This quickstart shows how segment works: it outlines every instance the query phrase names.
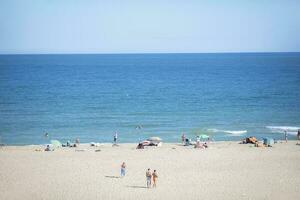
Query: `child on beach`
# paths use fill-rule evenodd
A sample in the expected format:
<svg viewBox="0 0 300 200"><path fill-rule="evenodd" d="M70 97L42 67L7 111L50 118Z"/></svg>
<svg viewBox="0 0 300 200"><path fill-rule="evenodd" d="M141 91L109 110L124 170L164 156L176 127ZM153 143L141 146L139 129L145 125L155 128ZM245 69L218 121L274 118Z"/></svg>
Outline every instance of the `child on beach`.
<svg viewBox="0 0 300 200"><path fill-rule="evenodd" d="M125 175L126 169L126 165L124 161L121 166L121 177L124 177Z"/></svg>
<svg viewBox="0 0 300 200"><path fill-rule="evenodd" d="M153 182L153 187L156 187L156 184L158 176L156 170L154 170L153 174L152 172Z"/></svg>
<svg viewBox="0 0 300 200"><path fill-rule="evenodd" d="M151 186L151 181L152 175L150 169L149 167L148 170L146 172L147 188L150 188Z"/></svg>

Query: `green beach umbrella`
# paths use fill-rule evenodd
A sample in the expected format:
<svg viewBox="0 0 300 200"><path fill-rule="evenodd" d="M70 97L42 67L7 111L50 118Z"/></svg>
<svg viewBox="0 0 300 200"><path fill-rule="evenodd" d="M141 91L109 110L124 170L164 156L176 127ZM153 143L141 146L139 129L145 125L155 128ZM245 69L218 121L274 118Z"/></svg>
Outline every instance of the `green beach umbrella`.
<svg viewBox="0 0 300 200"><path fill-rule="evenodd" d="M207 139L211 136L204 134L202 134L198 136L202 139Z"/></svg>
<svg viewBox="0 0 300 200"><path fill-rule="evenodd" d="M54 148L55 147L61 147L62 145L60 141L56 140L52 140L50 141Z"/></svg>
<svg viewBox="0 0 300 200"><path fill-rule="evenodd" d="M196 136L207 135L208 136L212 134L213 133L209 131L204 129L196 129L195 131L194 129L194 133Z"/></svg>
<svg viewBox="0 0 300 200"><path fill-rule="evenodd" d="M195 135L200 137L200 139L210 139L212 138L213 132L206 129L196 129L194 133L195 133Z"/></svg>

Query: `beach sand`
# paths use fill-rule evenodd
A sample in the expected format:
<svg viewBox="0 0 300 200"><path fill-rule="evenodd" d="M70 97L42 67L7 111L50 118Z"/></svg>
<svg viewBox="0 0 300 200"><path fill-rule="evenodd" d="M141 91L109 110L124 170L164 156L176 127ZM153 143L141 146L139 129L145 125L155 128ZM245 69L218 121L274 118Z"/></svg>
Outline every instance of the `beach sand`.
<svg viewBox="0 0 300 200"><path fill-rule="evenodd" d="M72 200L95 199L208 199L300 199L300 145L296 145L296 141L290 141L286 143L277 143L271 148L257 148L249 144L238 144L238 142L219 142L210 144L209 149L195 149L191 147L185 147L179 144L165 144L161 147L151 147L140 150L135 149L136 144L122 144L118 147L114 147L110 144L105 144L99 147L90 147L86 144L76 148L61 148L52 152L34 151L42 146L9 146L0 148L0 199L6 200L15 199L45 200L52 199L68 199ZM158 173L158 179L157 188L146 189L145 173L147 168L156 169ZM120 165L125 160L127 167L126 176L120 179ZM101 148L100 152L94 151Z"/></svg>

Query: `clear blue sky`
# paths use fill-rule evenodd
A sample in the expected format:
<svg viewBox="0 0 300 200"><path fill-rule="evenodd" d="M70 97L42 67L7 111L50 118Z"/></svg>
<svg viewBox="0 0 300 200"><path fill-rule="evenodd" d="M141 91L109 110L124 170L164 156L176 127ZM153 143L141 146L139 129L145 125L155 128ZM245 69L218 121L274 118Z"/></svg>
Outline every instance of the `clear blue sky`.
<svg viewBox="0 0 300 200"><path fill-rule="evenodd" d="M180 0L118 0L0 0L0 53L135 53L158 52L231 52L300 51L300 0L294 0Z"/></svg>

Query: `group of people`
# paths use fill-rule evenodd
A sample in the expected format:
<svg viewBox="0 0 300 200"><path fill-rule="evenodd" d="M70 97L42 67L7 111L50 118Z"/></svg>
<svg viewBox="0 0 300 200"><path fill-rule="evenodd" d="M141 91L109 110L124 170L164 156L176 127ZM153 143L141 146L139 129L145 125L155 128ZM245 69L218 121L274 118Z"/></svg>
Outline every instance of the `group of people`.
<svg viewBox="0 0 300 200"><path fill-rule="evenodd" d="M183 133L181 137L182 141L182 144L183 142L184 146L188 146L194 144L194 148L207 148L208 146L208 145L205 141L202 145L200 141L200 136L196 136L196 143L192 143L191 139L186 138L185 133ZM209 141L209 138L208 139Z"/></svg>
<svg viewBox="0 0 300 200"><path fill-rule="evenodd" d="M148 170L146 172L146 178L147 184L147 188L151 188L152 185L154 189L156 186L158 175L156 170L152 171L154 172L152 174L150 168L148 168Z"/></svg>
<svg viewBox="0 0 300 200"><path fill-rule="evenodd" d="M65 143L67 144L62 144L62 147L78 147L80 143L80 141L78 137L75 141L75 143L71 143L69 140Z"/></svg>
<svg viewBox="0 0 300 200"><path fill-rule="evenodd" d="M155 188L156 186L157 181L158 177L157 171L155 169L152 173L149 167L148 170L146 172L146 182L147 188L151 188L151 187ZM124 161L121 165L121 178L125 177L126 173L126 165Z"/></svg>
<svg viewBox="0 0 300 200"><path fill-rule="evenodd" d="M61 144L58 146L65 147L78 147L80 143L80 141L78 137L75 141L75 143L72 143L68 140L65 144ZM47 145L45 149L43 150L46 151L54 151L54 147L52 146L51 148L51 145Z"/></svg>

